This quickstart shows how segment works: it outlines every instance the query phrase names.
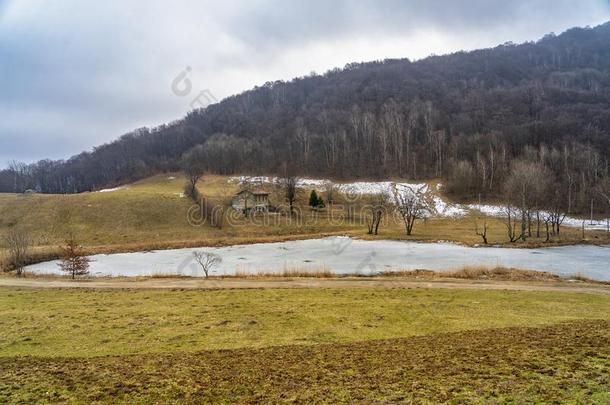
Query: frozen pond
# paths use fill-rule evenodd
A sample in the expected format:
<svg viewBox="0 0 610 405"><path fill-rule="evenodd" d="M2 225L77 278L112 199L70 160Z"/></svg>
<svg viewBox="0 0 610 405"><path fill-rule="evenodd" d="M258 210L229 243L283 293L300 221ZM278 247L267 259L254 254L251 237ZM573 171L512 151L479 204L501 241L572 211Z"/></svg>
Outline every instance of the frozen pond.
<svg viewBox="0 0 610 405"><path fill-rule="evenodd" d="M474 248L445 243L424 243L393 241L365 241L342 237L262 244L240 245L218 248L182 249L92 256L90 271L93 276L124 276L181 275L199 276L203 275L193 258L193 250L204 250L214 252L222 257L222 263L213 270L213 275L230 275L235 273L280 272L285 269L316 270L324 268L338 274L369 274L400 269L454 270L467 265L502 266L551 272L560 275L573 275L577 273L599 280L610 280L610 247L583 245L534 249ZM60 274L57 262L53 261L29 266L27 272Z"/></svg>

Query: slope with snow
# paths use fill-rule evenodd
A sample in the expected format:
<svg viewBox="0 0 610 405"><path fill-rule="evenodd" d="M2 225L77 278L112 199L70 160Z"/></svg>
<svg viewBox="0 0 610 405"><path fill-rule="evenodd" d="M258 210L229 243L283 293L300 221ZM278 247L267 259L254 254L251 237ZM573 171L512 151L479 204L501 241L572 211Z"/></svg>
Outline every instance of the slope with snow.
<svg viewBox="0 0 610 405"><path fill-rule="evenodd" d="M416 196L421 199L422 204L426 207L427 216L434 217L453 217L464 216L467 212L461 206L449 203L443 200L437 193L441 189L440 184L437 184L435 189L424 183L415 183L384 181L356 181L358 182L338 183L332 182L336 190L345 195L348 200L352 200L365 195L377 195L382 194L386 195L396 203L398 196L407 197ZM279 184L280 180L278 177L256 176L238 176L229 178L229 182L235 184L249 184L253 185L272 184ZM296 185L300 188L324 188L332 181L324 179L320 179L298 178Z"/></svg>
<svg viewBox="0 0 610 405"><path fill-rule="evenodd" d="M474 211L489 216L502 218L506 216L505 208L499 205L481 204L453 204L442 198L442 184L438 182L434 188L425 183L415 183L384 181L356 181L358 182L338 183L332 182L336 190L344 194L347 198L352 200L364 195L386 194L396 202L396 194L407 197L414 195L421 199L422 204L426 207L427 216L432 217L455 218L466 216ZM230 178L229 182L236 184L279 184L281 178L262 176L239 176ZM325 188L331 180L321 179L298 178L296 187L303 188ZM608 220L584 220L585 229L592 230L606 230L608 226ZM578 227L583 227L583 219L566 217L563 226Z"/></svg>

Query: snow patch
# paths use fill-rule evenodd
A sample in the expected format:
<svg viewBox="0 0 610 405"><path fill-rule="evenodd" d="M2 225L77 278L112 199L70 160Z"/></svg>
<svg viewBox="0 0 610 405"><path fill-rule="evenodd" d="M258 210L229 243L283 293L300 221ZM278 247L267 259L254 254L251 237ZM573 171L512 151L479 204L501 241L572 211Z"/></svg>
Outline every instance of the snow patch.
<svg viewBox="0 0 610 405"><path fill-rule="evenodd" d="M434 208L436 212L437 216L444 217L460 217L466 215L466 210L458 205L451 204L447 203L437 196L434 196L433 199ZM438 190L438 184L437 187Z"/></svg>
<svg viewBox="0 0 610 405"><path fill-rule="evenodd" d="M97 191L100 193L105 193L117 191L124 189L126 189L126 187L120 186L122 187L118 187L112 188L104 189Z"/></svg>
<svg viewBox="0 0 610 405"><path fill-rule="evenodd" d="M277 177L271 178L267 176L235 176L229 178L229 183L234 184L241 184L250 183L254 184L273 183L277 183Z"/></svg>
<svg viewBox="0 0 610 405"><path fill-rule="evenodd" d="M599 220L582 219L571 217L566 217L563 222L562 226L581 228L584 220L584 226L586 230L607 230L608 224L607 219ZM503 218L507 216L505 207L496 205L474 204L467 204L465 208L478 211L485 215L495 217ZM548 213L544 211L539 212L542 218L548 215Z"/></svg>
<svg viewBox="0 0 610 405"><path fill-rule="evenodd" d="M464 207L469 210L473 210L478 211L485 215L495 217L505 217L506 215L505 208L501 206L492 205L478 204L468 204Z"/></svg>
<svg viewBox="0 0 610 405"><path fill-rule="evenodd" d="M329 182L328 180L318 179L308 179L304 178L302 179L297 179L297 181L296 186L301 188L316 187L325 187ZM275 178L273 179L276 183L280 181L279 179Z"/></svg>
<svg viewBox="0 0 610 405"><path fill-rule="evenodd" d="M602 230L604 231L608 229L607 219L601 220L595 220L591 221L590 219L581 219L569 217L566 217L562 225L572 227L582 227L584 220L584 225L586 230Z"/></svg>

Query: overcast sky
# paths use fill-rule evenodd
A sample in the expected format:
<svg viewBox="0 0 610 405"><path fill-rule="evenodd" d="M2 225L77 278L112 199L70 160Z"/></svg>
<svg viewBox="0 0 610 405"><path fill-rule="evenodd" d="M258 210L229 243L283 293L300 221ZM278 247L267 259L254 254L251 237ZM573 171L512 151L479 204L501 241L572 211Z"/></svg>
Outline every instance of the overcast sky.
<svg viewBox="0 0 610 405"><path fill-rule="evenodd" d="M43 158L64 158L115 138L137 127L156 125L182 117L200 91L208 90L217 100L275 79L288 79L315 71L320 73L353 62L405 57L418 59L431 55L492 46L509 41L518 42L538 39L549 32L559 33L573 26L597 25L610 19L610 0L403 0L309 0L300 2L281 0L166 1L154 0L0 0L0 168L13 159L31 162ZM211 99L210 95L200 97L201 102Z"/></svg>

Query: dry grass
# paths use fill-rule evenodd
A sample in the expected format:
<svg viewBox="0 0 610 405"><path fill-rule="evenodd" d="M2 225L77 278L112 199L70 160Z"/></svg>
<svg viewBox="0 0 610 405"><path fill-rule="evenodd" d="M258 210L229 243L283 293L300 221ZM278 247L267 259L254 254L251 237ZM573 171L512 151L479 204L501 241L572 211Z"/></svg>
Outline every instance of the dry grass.
<svg viewBox="0 0 610 405"><path fill-rule="evenodd" d="M547 272L512 268L498 267L492 268L481 266L467 266L456 270L450 271L410 270L402 270L394 272L385 272L381 276L390 277L400 277L422 279L445 279L449 278L454 279L483 280L514 281L556 282L577 281L595 284L610 285L610 282L595 280L584 276L578 273L574 275L566 276L561 276Z"/></svg>
<svg viewBox="0 0 610 405"><path fill-rule="evenodd" d="M332 273L330 269L329 269L324 266L315 267L285 266L282 271L276 272L266 272L264 271L252 273L241 269L237 269L234 275L226 276L220 276L220 278L243 278L247 279L258 278L335 278L338 276Z"/></svg>
<svg viewBox="0 0 610 405"><path fill-rule="evenodd" d="M371 278L380 276L385 277L425 279L454 279L477 280L516 281L558 282L570 280L601 284L610 284L609 282L598 281L579 275L566 278L548 272L500 267L491 268L482 266L466 266L459 269L450 271L414 270L405 270L389 271L374 275L352 274L334 274L328 269L324 267L318 268L309 268L297 267L285 268L280 272L259 272L253 273L238 269L234 275L228 276L221 276L217 278L242 278L246 279L257 278L327 278L366 277Z"/></svg>
<svg viewBox="0 0 610 405"><path fill-rule="evenodd" d="M403 270L392 272L386 272L381 275L388 277L397 277L435 279L447 278L476 280L490 280L513 281L560 281L563 279L557 275L546 272L500 267L491 268L480 266L469 266L451 271L412 270Z"/></svg>

